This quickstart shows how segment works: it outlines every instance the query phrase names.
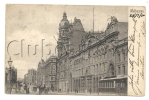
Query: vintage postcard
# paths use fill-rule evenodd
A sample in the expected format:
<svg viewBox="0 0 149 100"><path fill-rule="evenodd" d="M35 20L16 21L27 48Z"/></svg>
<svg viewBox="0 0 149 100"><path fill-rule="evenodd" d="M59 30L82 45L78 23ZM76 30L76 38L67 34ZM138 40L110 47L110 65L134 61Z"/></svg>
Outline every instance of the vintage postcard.
<svg viewBox="0 0 149 100"><path fill-rule="evenodd" d="M89 6L81 5L52 5L18 4L6 4L5 37L5 94L23 94L46 95L74 95L119 96L145 96L145 58L146 50L145 52L146 44L146 8L142 6L103 6L87 5Z"/></svg>

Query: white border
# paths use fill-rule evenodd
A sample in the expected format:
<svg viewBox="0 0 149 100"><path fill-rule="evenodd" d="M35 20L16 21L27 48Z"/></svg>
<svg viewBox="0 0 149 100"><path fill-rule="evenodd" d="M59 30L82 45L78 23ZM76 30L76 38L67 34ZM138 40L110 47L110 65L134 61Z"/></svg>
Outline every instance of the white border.
<svg viewBox="0 0 149 100"><path fill-rule="evenodd" d="M22 100L38 99L36 100L56 99L60 100L63 99L67 100L78 99L83 99L87 100L94 99L106 99L125 100L125 99L130 100L134 99L137 100L148 100L149 92L149 88L148 86L149 82L148 77L146 77L146 93L144 97L111 97L113 98L106 96L108 97L102 96L97 96L99 97L93 96L57 96L58 95L52 96L47 96L31 95L8 95L4 94L4 69L5 51L5 5L8 4L62 4L69 5L67 4L76 5L107 5L132 6L146 6L146 12L148 12L148 7L149 1L147 0L138 0L140 1L134 0L101 0L103 1L95 0L72 0L74 1L66 0L30 0L21 0L23 1L17 0L4 0L2 3L2 0L1 0L0 5L0 41L0 46L2 47L0 50L0 55L1 53L0 59L1 57L1 64L0 62L1 67L0 72L0 84L1 88L0 88L1 100L9 100L13 99L17 100L24 99ZM146 76L148 76L149 76L149 68L147 67L146 68ZM148 62L148 58L149 52L146 52L146 62ZM149 42L148 34L147 33L146 46ZM147 47L146 47L146 51L149 51L149 48ZM146 28L148 28L148 23L146 25ZM147 17L146 17L147 23L148 21ZM147 65L148 66L148 63L146 63L146 67ZM148 13L147 14L146 16L148 16L149 16ZM148 33L148 30L145 32Z"/></svg>

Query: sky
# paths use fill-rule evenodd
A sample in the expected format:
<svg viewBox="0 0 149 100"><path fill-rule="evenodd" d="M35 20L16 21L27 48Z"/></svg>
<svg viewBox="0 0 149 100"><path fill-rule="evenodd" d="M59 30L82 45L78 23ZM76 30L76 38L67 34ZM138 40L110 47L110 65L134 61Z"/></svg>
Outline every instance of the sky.
<svg viewBox="0 0 149 100"><path fill-rule="evenodd" d="M6 7L5 34L5 67L9 67L8 66L7 60L8 62L10 55L13 62L12 65L17 68L18 72L18 78L23 78L27 71L32 68L37 69L39 61L42 59L46 60L51 55L56 55L55 48L57 44L58 35L59 29L58 31L60 21L61 21L63 15L63 11L67 13L67 19L72 23L75 17L81 20L83 26L85 31L91 31L93 28L93 7L94 9L94 30L97 31L103 31L106 29L107 25L110 21L109 19L111 15L117 17L118 21L121 22L128 22L128 7L112 6L84 6L56 5L7 5ZM21 40L24 39L22 43L23 50L23 54L21 57ZM8 44L15 39L15 41L10 44L8 49L9 53L9 55L7 51ZM33 55L35 52L35 45L39 45L37 46L36 47L36 53L37 54ZM29 56L28 53L28 45L32 45L29 48ZM42 47L42 39L44 39L43 42L43 50ZM46 55L49 54L49 50L51 51L50 55ZM42 54L42 49L43 51L43 57ZM19 55L14 55L14 54L18 54Z"/></svg>

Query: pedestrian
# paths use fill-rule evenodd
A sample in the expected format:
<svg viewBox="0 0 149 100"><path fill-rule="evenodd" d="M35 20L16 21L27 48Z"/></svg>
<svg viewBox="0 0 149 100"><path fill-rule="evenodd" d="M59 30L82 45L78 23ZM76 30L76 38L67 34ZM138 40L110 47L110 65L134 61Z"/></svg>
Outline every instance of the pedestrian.
<svg viewBox="0 0 149 100"><path fill-rule="evenodd" d="M35 92L39 93L39 88L37 86L37 91Z"/></svg>
<svg viewBox="0 0 149 100"><path fill-rule="evenodd" d="M43 94L42 93L42 88L40 86L39 91L39 95Z"/></svg>
<svg viewBox="0 0 149 100"><path fill-rule="evenodd" d="M67 90L68 92L69 95L69 89Z"/></svg>
<svg viewBox="0 0 149 100"><path fill-rule="evenodd" d="M28 90L28 95L30 91L29 92L29 87Z"/></svg>
<svg viewBox="0 0 149 100"><path fill-rule="evenodd" d="M27 94L29 94L29 88L27 88Z"/></svg>
<svg viewBox="0 0 149 100"><path fill-rule="evenodd" d="M26 94L28 94L28 89L26 87L25 92L26 90Z"/></svg>
<svg viewBox="0 0 149 100"><path fill-rule="evenodd" d="M91 93L91 87L89 91L90 91L90 95Z"/></svg>
<svg viewBox="0 0 149 100"><path fill-rule="evenodd" d="M99 89L97 89L98 94L99 96Z"/></svg>
<svg viewBox="0 0 149 100"><path fill-rule="evenodd" d="M41 91L39 86L39 94L40 96L40 91Z"/></svg>

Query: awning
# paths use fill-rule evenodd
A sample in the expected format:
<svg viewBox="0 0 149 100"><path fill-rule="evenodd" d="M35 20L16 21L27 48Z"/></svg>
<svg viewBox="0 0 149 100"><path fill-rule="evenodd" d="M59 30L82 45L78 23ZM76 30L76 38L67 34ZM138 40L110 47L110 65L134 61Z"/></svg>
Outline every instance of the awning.
<svg viewBox="0 0 149 100"><path fill-rule="evenodd" d="M122 76L124 77L117 77L111 78L101 79L98 81L110 80L115 80L129 78L126 76Z"/></svg>

